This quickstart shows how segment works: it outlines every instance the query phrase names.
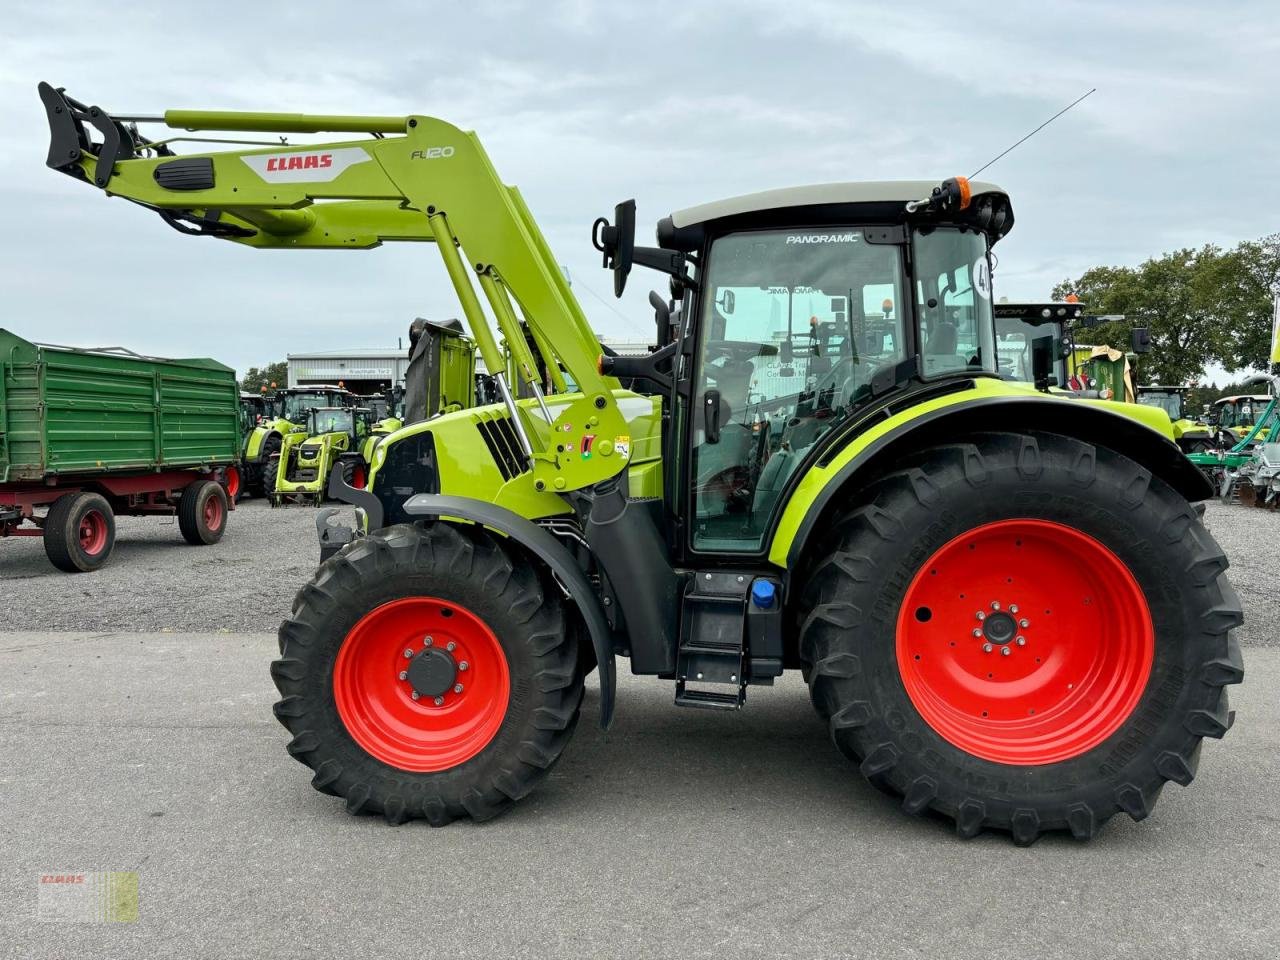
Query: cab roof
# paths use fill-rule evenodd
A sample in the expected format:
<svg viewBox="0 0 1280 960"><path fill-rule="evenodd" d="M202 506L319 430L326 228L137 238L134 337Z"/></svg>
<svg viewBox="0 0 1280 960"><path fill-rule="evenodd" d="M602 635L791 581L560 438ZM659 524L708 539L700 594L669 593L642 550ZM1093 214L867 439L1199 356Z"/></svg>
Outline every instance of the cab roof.
<svg viewBox="0 0 1280 960"><path fill-rule="evenodd" d="M670 217L675 228L683 228L729 217L798 207L877 203L905 203L929 197L939 180L893 180L825 183L773 189L705 203L674 212ZM970 181L971 195L975 197L987 193L1005 194L1004 190L990 182Z"/></svg>

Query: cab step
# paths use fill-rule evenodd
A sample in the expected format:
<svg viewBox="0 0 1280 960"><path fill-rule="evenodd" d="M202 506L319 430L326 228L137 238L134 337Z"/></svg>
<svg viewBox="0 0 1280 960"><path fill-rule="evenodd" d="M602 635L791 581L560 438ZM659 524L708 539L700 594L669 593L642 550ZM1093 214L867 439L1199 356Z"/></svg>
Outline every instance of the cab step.
<svg viewBox="0 0 1280 960"><path fill-rule="evenodd" d="M744 638L747 607L752 576L743 573L716 571L699 571L693 575L684 592L676 680L675 705L688 707L734 710L739 709L745 700L746 687ZM689 683L729 686L730 690L689 689Z"/></svg>

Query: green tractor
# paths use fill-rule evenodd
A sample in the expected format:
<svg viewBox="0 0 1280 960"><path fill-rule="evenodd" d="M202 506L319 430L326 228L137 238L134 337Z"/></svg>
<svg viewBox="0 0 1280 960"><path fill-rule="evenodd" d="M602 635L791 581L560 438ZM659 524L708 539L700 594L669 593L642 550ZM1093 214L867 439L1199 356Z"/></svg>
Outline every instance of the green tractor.
<svg viewBox="0 0 1280 960"><path fill-rule="evenodd" d="M1214 448L1214 432L1208 424L1188 416L1186 408L1186 396L1189 388L1185 386L1144 385L1137 388L1137 403L1163 409L1172 422L1175 439L1185 453L1204 453Z"/></svg>
<svg viewBox="0 0 1280 960"><path fill-rule="evenodd" d="M670 685L675 706L734 712L789 670L800 674L835 746L909 814L939 813L965 838L995 828L1026 845L1048 830L1089 838L1115 813L1146 819L1167 781L1188 784L1196 774L1203 737L1223 737L1232 723L1225 687L1242 679L1239 602L1225 576L1227 561L1194 506L1213 491L1169 437L1102 404L1082 403L1003 378L998 368L989 251L1014 225L1011 200L997 185L964 180L839 183L766 191L680 210L658 222L656 247L635 245L635 202L622 203L591 232L620 296L634 266L659 271L672 296L655 295L656 349L645 357L607 357L518 190L502 184L476 136L427 115L376 117L173 111L151 120L180 129L356 135L342 142L250 147L181 157L45 84L53 167L153 209L180 227L256 248L353 250L391 240L434 242L501 401L405 426L376 447L366 489L331 476L330 493L357 508L357 528L322 530L325 559L281 627L275 712L316 789L391 822L493 818L529 794L563 754L580 716L587 674L599 677L592 705L607 728L617 701L616 660ZM492 325L516 354L515 371L533 396L517 400ZM578 392L544 395L538 369L569 373ZM536 359L519 333L522 321L535 336Z"/></svg>
<svg viewBox="0 0 1280 960"><path fill-rule="evenodd" d="M1273 396L1272 394L1249 394L1224 397L1215 401L1209 418L1219 431L1225 431L1240 439L1253 432L1259 423ZM1262 431L1255 439L1266 440L1269 435L1270 427L1264 424Z"/></svg>
<svg viewBox="0 0 1280 960"><path fill-rule="evenodd" d="M310 407L303 429L285 435L279 454L272 462L274 485L269 495L273 507L289 502L320 504L324 498L330 474L336 468L347 483L359 487L364 485L366 453L371 454L377 439L388 434L375 435L371 410L352 406ZM343 458L343 454L354 454L354 458Z"/></svg>
<svg viewBox="0 0 1280 960"><path fill-rule="evenodd" d="M264 400L264 413L245 439L243 462L246 473L246 488L252 496L270 497L275 489L280 457L286 439L301 434L305 437L309 412L312 408L342 405L350 394L342 387L331 385L317 385L279 390Z"/></svg>

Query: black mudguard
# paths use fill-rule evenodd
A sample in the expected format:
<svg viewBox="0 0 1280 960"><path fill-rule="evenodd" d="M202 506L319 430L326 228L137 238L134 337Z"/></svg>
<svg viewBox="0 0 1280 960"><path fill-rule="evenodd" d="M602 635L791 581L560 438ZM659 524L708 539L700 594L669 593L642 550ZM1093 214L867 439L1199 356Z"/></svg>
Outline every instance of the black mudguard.
<svg viewBox="0 0 1280 960"><path fill-rule="evenodd" d="M567 590L581 614L591 638L599 670L600 690L600 727L605 730L611 724L615 699L616 677L610 629L599 598L569 550L545 530L529 520L505 508L471 498L430 494L417 494L405 502L404 511L414 517L450 517L476 522L511 538L546 563Z"/></svg>

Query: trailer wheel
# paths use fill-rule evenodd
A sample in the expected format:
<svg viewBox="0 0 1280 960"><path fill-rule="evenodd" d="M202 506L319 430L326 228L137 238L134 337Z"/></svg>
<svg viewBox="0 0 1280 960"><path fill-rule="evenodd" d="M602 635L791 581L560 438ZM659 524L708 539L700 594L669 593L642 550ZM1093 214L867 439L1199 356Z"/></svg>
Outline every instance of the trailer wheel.
<svg viewBox="0 0 1280 960"><path fill-rule="evenodd" d="M225 488L229 501L239 504L245 492L244 475L240 465L236 464L225 468Z"/></svg>
<svg viewBox="0 0 1280 960"><path fill-rule="evenodd" d="M272 675L281 696L274 714L293 736L287 752L315 771L312 784L317 790L345 798L348 813L379 813L392 823L421 818L438 827L462 816L480 821L495 817L531 791L556 762L576 726L583 693L575 630L568 630L558 597L524 558L513 556L494 534L440 523L392 526L359 539L324 564L298 594L293 613L280 627L282 658L272 664Z"/></svg>
<svg viewBox="0 0 1280 960"><path fill-rule="evenodd" d="M227 522L228 502L226 492L217 481L195 481L184 489L179 502L178 511L179 528L185 540L192 545L210 545L218 542L224 534Z"/></svg>
<svg viewBox="0 0 1280 960"><path fill-rule="evenodd" d="M100 494L84 492L64 495L53 503L45 520L43 540L47 556L55 567L66 572L90 572L103 566L114 549L115 531L115 519L109 503Z"/></svg>
<svg viewBox="0 0 1280 960"><path fill-rule="evenodd" d="M1243 678L1240 650L1231 631L1243 621L1239 601L1223 574L1228 562L1191 505L1149 472L1114 450L1047 433L999 433L925 450L874 486L840 519L807 577L800 642L814 704L828 721L832 741L880 788L899 797L907 813L940 812L967 838L987 827L1009 831L1017 844L1029 844L1047 830L1066 830L1084 840L1117 811L1141 821L1150 813L1166 781L1188 784L1196 773L1202 737L1222 737L1233 721L1224 687Z"/></svg>

